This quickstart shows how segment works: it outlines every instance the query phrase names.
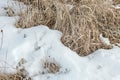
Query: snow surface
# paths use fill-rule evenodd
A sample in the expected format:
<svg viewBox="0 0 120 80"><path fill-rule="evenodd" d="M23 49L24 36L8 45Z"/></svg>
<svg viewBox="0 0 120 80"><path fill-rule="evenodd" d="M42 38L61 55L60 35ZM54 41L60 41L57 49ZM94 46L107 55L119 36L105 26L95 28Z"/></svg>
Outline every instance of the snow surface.
<svg viewBox="0 0 120 80"><path fill-rule="evenodd" d="M116 10L117 9L120 9L120 4L118 4L114 6Z"/></svg>
<svg viewBox="0 0 120 80"><path fill-rule="evenodd" d="M30 78L31 76L33 80L120 80L120 48L115 46L111 49L110 50L100 49L96 51L90 55L85 57L81 57L71 50L63 45L60 40L62 35L62 33L56 30L52 30L47 27L43 25L37 26L31 28L25 29L15 28L15 26L14 25L18 16L12 17L10 17L6 16L6 11L2 8L9 4L12 7L15 8L15 6L12 6L10 2L8 4L8 0L0 0L0 10L3 10L2 12L0 11L0 21L0 30L3 30L3 36L1 31L0 33L0 46L1 44L2 39L3 41L0 51L0 73L4 72L11 73L16 72L16 67L21 59L24 59L25 61L24 65L23 65L29 74ZM60 65L60 71L54 74L50 73L47 72L43 67L43 62L46 60L54 62ZM43 75L42 72L45 71ZM11 3L13 4L15 3L13 2Z"/></svg>
<svg viewBox="0 0 120 80"><path fill-rule="evenodd" d="M104 35L100 34L100 37L99 37L102 42L103 43L107 45L111 45L109 39L102 36Z"/></svg>

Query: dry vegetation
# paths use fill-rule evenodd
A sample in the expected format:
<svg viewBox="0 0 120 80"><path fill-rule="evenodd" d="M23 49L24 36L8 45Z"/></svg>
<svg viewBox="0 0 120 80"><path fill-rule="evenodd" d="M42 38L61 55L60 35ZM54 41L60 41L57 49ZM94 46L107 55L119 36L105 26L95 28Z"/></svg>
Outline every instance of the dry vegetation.
<svg viewBox="0 0 120 80"><path fill-rule="evenodd" d="M113 4L120 4L120 0L113 0Z"/></svg>
<svg viewBox="0 0 120 80"><path fill-rule="evenodd" d="M63 36L61 40L66 46L75 51L80 55L83 56L87 55L96 50L100 48L111 48L111 46L110 45L106 45L100 41L99 36L102 33L104 37L106 37L110 39L111 44L113 44L120 43L120 11L112 7L113 2L112 2L108 0L17 0L23 2L27 5L29 5L29 6L26 12L22 12L20 16L20 18L16 24L16 27L26 28L42 24L45 25L46 25L52 29L55 29L60 31L63 32ZM73 7L70 11L66 5L68 5L67 4L69 4L73 6ZM114 0L114 4L118 3L120 1Z"/></svg>
<svg viewBox="0 0 120 80"><path fill-rule="evenodd" d="M63 32L63 35L61 40L66 46L75 51L80 55L83 56L87 55L96 50L100 48L110 48L113 46L109 45L106 45L100 41L99 36L102 33L104 37L106 37L110 39L111 44L113 44L120 43L120 10L116 10L116 9L112 7L112 4L117 5L115 4L120 4L120 0L113 0L113 2L111 2L107 0L17 0L23 2L30 7L25 11L27 12L21 12L20 17L20 18L16 24L16 27L27 28L41 24L46 25L52 29L55 29L60 31ZM26 71L21 69L21 70L16 73L14 74L0 74L0 80L31 80L31 78L27 77L27 75L20 71ZM45 60L43 64L43 68L49 73L55 73L59 72L60 68L60 65L54 62L50 62L49 60ZM13 10L10 8L5 8L7 11L8 16L13 16L15 15ZM67 4L69 4L73 6L73 7L70 11L66 5L68 5ZM20 63L19 67L21 65Z"/></svg>
<svg viewBox="0 0 120 80"><path fill-rule="evenodd" d="M6 7L3 9L5 9L7 14L9 17L14 16L15 16L14 10L10 7Z"/></svg>
<svg viewBox="0 0 120 80"><path fill-rule="evenodd" d="M21 59L16 67L16 71L18 72L14 73L7 73L4 71L5 72L0 72L0 80L31 80L31 79L28 75L27 71L24 69L23 64L25 63L24 59Z"/></svg>
<svg viewBox="0 0 120 80"><path fill-rule="evenodd" d="M31 80L31 78L29 78L24 75L22 74L24 73L19 72L18 73L12 74L0 74L0 80Z"/></svg>
<svg viewBox="0 0 120 80"><path fill-rule="evenodd" d="M49 59L45 59L43 62L42 67L43 65L43 67L46 71L45 73L43 70L42 74L50 73L54 74L60 71L60 66L57 62L53 61L52 61Z"/></svg>

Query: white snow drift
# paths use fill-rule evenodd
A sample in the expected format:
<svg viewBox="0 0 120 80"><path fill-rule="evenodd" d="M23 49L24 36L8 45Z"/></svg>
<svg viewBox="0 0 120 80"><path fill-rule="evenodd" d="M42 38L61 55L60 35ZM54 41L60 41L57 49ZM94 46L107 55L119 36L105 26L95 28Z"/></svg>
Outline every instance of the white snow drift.
<svg viewBox="0 0 120 80"><path fill-rule="evenodd" d="M24 67L26 67L25 68L29 74L30 78L31 76L33 80L119 80L120 78L120 48L115 46L111 49L110 50L100 49L96 51L92 54L86 57L81 57L71 50L63 45L60 40L62 33L58 31L49 29L49 28L43 25L37 26L35 26L31 28L25 29L15 28L14 24L16 20L19 17L9 17L5 15L6 13L6 11L2 8L7 4L7 0L0 0L0 10L3 10L3 12L0 12L0 30L3 30L3 36L1 31L0 36L0 45L3 38L2 46L0 50L0 72L8 72L12 73L16 71L16 67L21 59L24 59L25 63L21 66ZM48 73L43 67L44 60L52 61L53 62L61 66L59 72L55 73L56 74ZM44 74L41 73L44 72Z"/></svg>

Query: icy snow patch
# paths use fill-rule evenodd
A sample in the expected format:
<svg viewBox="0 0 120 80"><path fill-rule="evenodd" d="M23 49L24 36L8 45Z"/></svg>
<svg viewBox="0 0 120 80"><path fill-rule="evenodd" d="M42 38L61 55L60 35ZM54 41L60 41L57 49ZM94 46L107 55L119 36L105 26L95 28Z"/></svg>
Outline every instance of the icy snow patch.
<svg viewBox="0 0 120 80"><path fill-rule="evenodd" d="M103 43L107 45L111 45L109 39L102 36L102 34L100 34L100 39Z"/></svg>
<svg viewBox="0 0 120 80"><path fill-rule="evenodd" d="M14 0L15 1L11 0L0 0L0 16L7 16L7 12L9 8L10 9L13 10L15 15L17 15L26 10L27 8L24 4Z"/></svg>
<svg viewBox="0 0 120 80"><path fill-rule="evenodd" d="M66 4L67 9L70 10L74 7L74 6L70 4Z"/></svg>
<svg viewBox="0 0 120 80"><path fill-rule="evenodd" d="M118 4L113 7L116 9L120 9L120 4Z"/></svg>

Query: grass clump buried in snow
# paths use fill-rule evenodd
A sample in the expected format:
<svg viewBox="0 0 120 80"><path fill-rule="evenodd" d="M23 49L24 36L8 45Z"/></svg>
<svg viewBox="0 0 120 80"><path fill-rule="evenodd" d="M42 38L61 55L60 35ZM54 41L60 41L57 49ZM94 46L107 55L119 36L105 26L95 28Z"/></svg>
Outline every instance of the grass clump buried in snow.
<svg viewBox="0 0 120 80"><path fill-rule="evenodd" d="M32 79L25 76L20 72L17 73L13 74L0 74L0 80L30 80Z"/></svg>
<svg viewBox="0 0 120 80"><path fill-rule="evenodd" d="M17 0L23 2L28 5L28 8L26 12L22 12L20 16L20 18L16 24L16 27L27 28L38 25L43 24L41 25L46 25L52 29L55 29L61 31L63 34L62 41L64 44L66 46L75 51L80 55L84 56L89 54L100 48L104 48L107 49L112 47L110 45L106 45L103 43L101 41L99 37L100 34L102 33L104 37L106 37L110 39L111 44L113 44L120 43L120 11L115 9L112 5L113 3L112 1L106 0ZM69 5L68 4L74 8L70 9L65 5Z"/></svg>
<svg viewBox="0 0 120 80"><path fill-rule="evenodd" d="M54 74L59 72L61 67L60 66L57 62L52 60L48 58L49 59L46 59L44 60L42 65L44 70L46 70L41 73L44 74L50 73Z"/></svg>
<svg viewBox="0 0 120 80"><path fill-rule="evenodd" d="M5 71L1 72L0 73L0 80L32 80L28 75L27 71L25 70L23 66L24 62L24 59L21 59L15 69L17 71L13 73L6 73ZM4 68L4 67L3 66L3 68ZM6 69L7 69L7 68L6 67Z"/></svg>

